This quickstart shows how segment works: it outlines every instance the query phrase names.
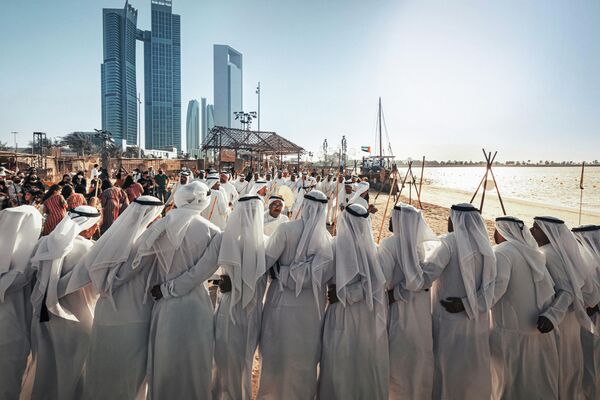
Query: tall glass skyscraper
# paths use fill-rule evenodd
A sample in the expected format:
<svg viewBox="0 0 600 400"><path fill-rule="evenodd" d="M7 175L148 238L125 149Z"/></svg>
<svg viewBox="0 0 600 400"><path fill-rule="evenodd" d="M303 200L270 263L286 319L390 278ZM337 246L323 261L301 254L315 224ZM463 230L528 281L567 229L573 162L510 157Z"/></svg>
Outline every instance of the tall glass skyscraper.
<svg viewBox="0 0 600 400"><path fill-rule="evenodd" d="M242 84L242 54L227 45L214 45L213 53L214 59L214 125L235 128L241 128L241 123L235 120L234 112L243 111Z"/></svg>
<svg viewBox="0 0 600 400"><path fill-rule="evenodd" d="M192 150L196 150L200 148L200 108L199 104L197 100L190 100L188 104L187 112L186 125L186 145L188 153L192 153Z"/></svg>
<svg viewBox="0 0 600 400"><path fill-rule="evenodd" d="M157 149L174 147L181 151L181 70L180 55L181 51L180 40L180 16L173 14L171 0L151 0L151 31L140 32L139 38L144 41L145 101L145 147L151 149Z"/></svg>
<svg viewBox="0 0 600 400"><path fill-rule="evenodd" d="M129 144L137 144L137 110L136 67L136 45L137 11L127 1L123 9L103 9L103 62L101 66L101 94L102 116L102 129L109 131L117 142L125 138Z"/></svg>

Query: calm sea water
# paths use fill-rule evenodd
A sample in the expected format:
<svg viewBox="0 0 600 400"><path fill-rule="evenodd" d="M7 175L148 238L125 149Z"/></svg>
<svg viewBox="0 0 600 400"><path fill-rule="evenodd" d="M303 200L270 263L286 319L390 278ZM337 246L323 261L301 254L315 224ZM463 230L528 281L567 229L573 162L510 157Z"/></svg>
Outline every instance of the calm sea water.
<svg viewBox="0 0 600 400"><path fill-rule="evenodd" d="M581 167L494 167L494 172L501 195L506 197L563 207L579 209L580 192L579 188ZM425 167L424 184L467 191L474 192L485 173L485 167ZM586 167L584 178L583 208L590 211L600 212L600 167ZM418 167L414 173L420 174ZM487 193L495 193L495 190Z"/></svg>

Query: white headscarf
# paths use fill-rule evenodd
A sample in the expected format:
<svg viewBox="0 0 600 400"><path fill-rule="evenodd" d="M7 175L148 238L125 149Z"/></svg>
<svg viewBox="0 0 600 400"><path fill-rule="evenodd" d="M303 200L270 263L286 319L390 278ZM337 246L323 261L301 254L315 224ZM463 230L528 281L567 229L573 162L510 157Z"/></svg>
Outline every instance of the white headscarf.
<svg viewBox="0 0 600 400"><path fill-rule="evenodd" d="M143 241L138 248L138 252L132 266L134 269L138 267L142 257L152 254L156 255L162 269L168 274L175 254L180 247L186 235L190 224L196 217L200 217L200 213L207 208L210 201L210 191L206 185L198 181L194 181L177 191L174 201L177 208L168 213L165 217L153 224L149 229L149 233L143 237ZM158 240L164 233L168 239L166 243Z"/></svg>
<svg viewBox="0 0 600 400"><path fill-rule="evenodd" d="M535 240L525 225L523 221L513 217L508 216L496 218L496 229L506 241L516 247L519 252L525 259L531 270L535 288L536 301L538 308L542 309L549 299L551 299L554 295L553 281L546 267L546 259L544 253L541 252Z"/></svg>
<svg viewBox="0 0 600 400"><path fill-rule="evenodd" d="M266 180L260 179L254 183L254 184L249 194L252 195L257 195L260 190L267 187L268 184Z"/></svg>
<svg viewBox="0 0 600 400"><path fill-rule="evenodd" d="M211 190L216 183L220 183L220 176L218 173L214 172L215 173L209 173L206 179L206 186Z"/></svg>
<svg viewBox="0 0 600 400"><path fill-rule="evenodd" d="M234 305L241 301L242 308L246 307L254 300L257 281L266 273L265 244L265 238L263 233L264 219L264 204L258 196L247 195L240 198L236 207L229 217L228 223L224 231L217 264L226 268L229 273L232 285L230 312Z"/></svg>
<svg viewBox="0 0 600 400"><path fill-rule="evenodd" d="M160 215L163 209L163 203L155 197L145 195L135 199L100 238L75 268L82 268L87 271L90 279L97 293L108 296L112 300L112 287L114 279L122 264L127 261L138 239L147 228L150 223ZM87 283L77 279L73 279L68 283L67 294L77 290Z"/></svg>
<svg viewBox="0 0 600 400"><path fill-rule="evenodd" d="M27 205L15 207L0 211L0 302L4 302L4 296L6 291L12 284L18 275L26 272L31 256L41 232L43 223L41 214L35 207Z"/></svg>
<svg viewBox="0 0 600 400"><path fill-rule="evenodd" d="M301 216L303 223L303 229L292 265L290 267L290 277L295 281L295 292L297 296L301 293L306 274L310 273L311 277L313 292L320 317L321 286L323 271L326 265L333 261L333 249L331 243L331 236L326 227L327 203L327 197L324 193L314 190L304 196L303 209Z"/></svg>
<svg viewBox="0 0 600 400"><path fill-rule="evenodd" d="M589 317L586 312L582 289L586 279L593 278L593 267L583 255L578 243L575 237L562 220L552 217L535 217L534 221L544 233L548 239L550 245L558 255L563 263L573 293L574 299L573 303L574 311L578 321L583 328L593 333L595 332L595 327L592 321Z"/></svg>
<svg viewBox="0 0 600 400"><path fill-rule="evenodd" d="M453 225L457 248L459 265L468 303L470 307L466 310L469 318L477 320L479 316L477 297L478 286L475 278L476 262L476 256L481 255L483 260L481 284L479 289L483 294L487 311L492 307L496 274L496 259L489 239L484 221L478 209L467 203L452 206L450 217Z"/></svg>
<svg viewBox="0 0 600 400"><path fill-rule="evenodd" d="M283 197L276 195L272 195L269 197L268 206L267 204L268 208L273 202L280 201L282 204L282 208L285 208L285 203Z"/></svg>
<svg viewBox="0 0 600 400"><path fill-rule="evenodd" d="M41 239L36 252L31 261L33 270L37 270L36 283L31 296L31 300L35 315L39 317L44 296L46 296L45 304L49 312L64 319L78 321L74 315L60 305L58 295L58 284L61 277L64 259L73 248L73 242L79 234L97 224L101 217L100 211L90 206L79 206L68 213L49 235Z"/></svg>
<svg viewBox="0 0 600 400"><path fill-rule="evenodd" d="M596 259L599 264L600 262L600 225L583 225L572 229L573 233L580 243L590 251L590 252Z"/></svg>
<svg viewBox="0 0 600 400"><path fill-rule="evenodd" d="M385 278L377 256L377 248L373 238L372 229L368 211L362 206L357 204L350 204L341 214L335 244L335 277L337 297L345 307L354 297L348 286L358 277L364 299L369 309L375 312L377 334L384 334L387 322L386 316Z"/></svg>
<svg viewBox="0 0 600 400"><path fill-rule="evenodd" d="M405 280L403 285L405 289L412 291L419 291L424 282L421 263L440 243L438 238L425 221L420 211L413 207L405 204L399 204L393 208L391 219L392 219L395 258L399 264L404 275Z"/></svg>
<svg viewBox="0 0 600 400"><path fill-rule="evenodd" d="M356 190L354 194L350 200L351 203L354 203L360 196L366 192L368 192L370 187L369 183L364 181L362 181L356 184Z"/></svg>

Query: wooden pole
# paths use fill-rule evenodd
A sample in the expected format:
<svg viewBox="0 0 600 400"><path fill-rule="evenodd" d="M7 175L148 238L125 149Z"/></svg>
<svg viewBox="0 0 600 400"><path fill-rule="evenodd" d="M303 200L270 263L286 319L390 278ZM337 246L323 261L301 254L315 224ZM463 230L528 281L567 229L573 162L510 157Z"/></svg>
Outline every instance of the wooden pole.
<svg viewBox="0 0 600 400"><path fill-rule="evenodd" d="M483 189L482 196L480 204L480 212L482 212L487 188L487 181L488 173L490 169L490 166L489 161L491 157L491 152L489 157L486 156L487 167L486 165L486 171L484 176Z"/></svg>
<svg viewBox="0 0 600 400"><path fill-rule="evenodd" d="M381 239L383 228L387 214L392 193L397 177L397 173L395 173L394 176L390 190L390 191L386 204L383 215L381 224L378 235L377 242L379 244Z"/></svg>
<svg viewBox="0 0 600 400"><path fill-rule="evenodd" d="M580 198L579 217L579 225L581 225L582 209L582 204L583 196L584 184L583 186L584 180L584 174L585 162L582 162L582 166L580 182Z"/></svg>
<svg viewBox="0 0 600 400"><path fill-rule="evenodd" d="M421 199L422 187L424 173L425 161L425 156L423 156L422 161L421 175L420 178L418 194L419 207L422 209Z"/></svg>
<svg viewBox="0 0 600 400"><path fill-rule="evenodd" d="M403 180L400 188L398 194L395 204L399 201L400 197L406 181L407 179L412 166L412 161L410 161L408 165L408 170Z"/></svg>

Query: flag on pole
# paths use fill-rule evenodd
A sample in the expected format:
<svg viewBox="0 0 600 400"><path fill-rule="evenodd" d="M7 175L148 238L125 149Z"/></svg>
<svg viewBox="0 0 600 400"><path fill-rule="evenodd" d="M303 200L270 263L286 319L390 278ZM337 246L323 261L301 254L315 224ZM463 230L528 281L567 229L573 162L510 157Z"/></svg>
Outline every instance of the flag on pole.
<svg viewBox="0 0 600 400"><path fill-rule="evenodd" d="M361 146L361 151L371 153L371 147L369 146Z"/></svg>

